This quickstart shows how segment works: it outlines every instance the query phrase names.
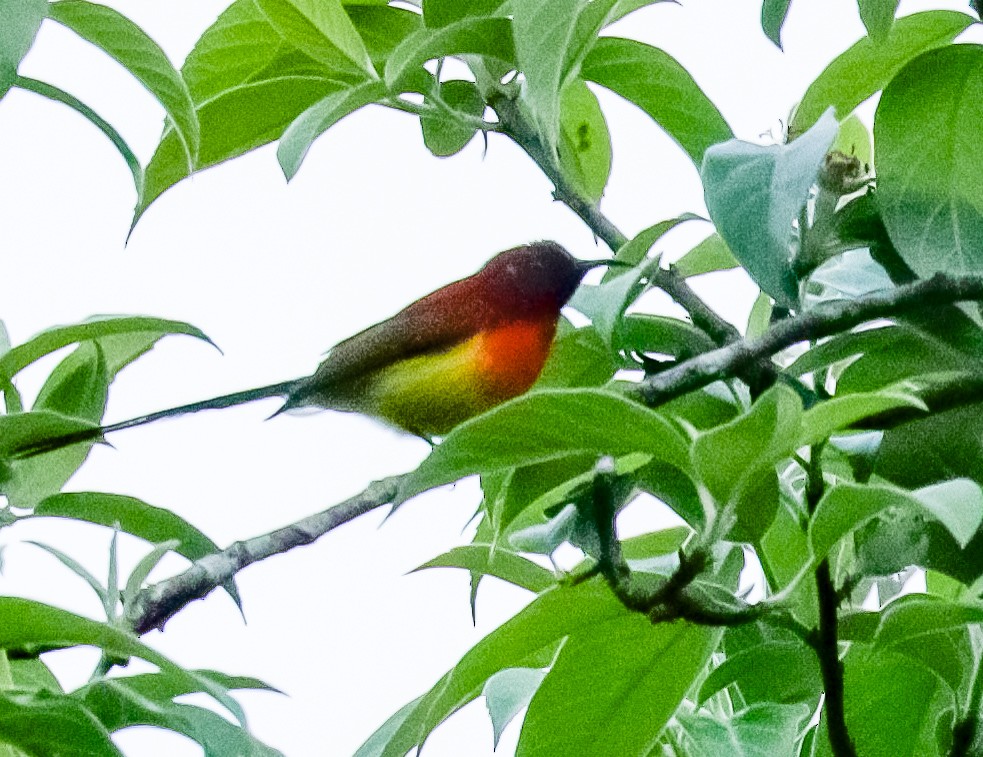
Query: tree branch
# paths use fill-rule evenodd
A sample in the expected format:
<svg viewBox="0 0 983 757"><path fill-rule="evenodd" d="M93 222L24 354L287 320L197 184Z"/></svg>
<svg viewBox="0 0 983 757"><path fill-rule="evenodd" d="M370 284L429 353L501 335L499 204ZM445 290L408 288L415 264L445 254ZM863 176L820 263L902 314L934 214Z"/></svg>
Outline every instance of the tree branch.
<svg viewBox="0 0 983 757"><path fill-rule="evenodd" d="M963 301L983 299L983 278L970 276L958 277L939 273L927 280L868 295L853 301L822 304L801 315L780 321L755 340L741 340L698 356L657 374L648 377L629 390L629 394L650 405L660 404L720 380L745 373L749 367L799 342L831 336L872 320L894 316L910 310L929 308Z"/></svg>
<svg viewBox="0 0 983 757"><path fill-rule="evenodd" d="M395 476L372 483L361 493L339 504L272 532L238 542L219 552L208 555L196 561L184 572L143 589L132 604L126 610L126 619L137 634L142 634L162 626L174 615L192 601L203 598L215 589L230 580L241 570L251 564L300 546L310 544L326 533L360 516L391 502L396 495L402 476Z"/></svg>

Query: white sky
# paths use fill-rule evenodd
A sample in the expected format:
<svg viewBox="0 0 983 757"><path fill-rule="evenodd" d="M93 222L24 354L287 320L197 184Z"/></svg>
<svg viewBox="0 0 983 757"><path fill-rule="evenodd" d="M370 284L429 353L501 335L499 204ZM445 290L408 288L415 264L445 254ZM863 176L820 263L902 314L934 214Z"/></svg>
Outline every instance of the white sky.
<svg viewBox="0 0 983 757"><path fill-rule="evenodd" d="M190 321L211 336L226 354L184 337L170 337L122 374L113 387L107 416L110 421L311 372L328 347L453 279L469 274L497 251L535 239L554 238L583 258L598 255L590 233L565 207L551 201L549 183L519 150L494 134L485 160L479 138L460 155L440 161L428 154L412 117L373 106L343 121L318 141L296 179L286 186L271 146L204 173L170 190L149 210L124 249L135 194L127 167L102 134L72 111L28 93L13 90L0 105L0 225L4 235L2 316L15 344L44 328L101 313L139 313ZM440 569L406 576L408 570L458 544L479 499L472 482L415 500L379 529L382 510L335 531L316 544L253 566L238 578L248 623L244 626L229 598L217 593L193 605L145 640L184 665L259 677L290 694L242 693L254 734L289 755L348 755L397 708L427 689L477 641L527 603L528 594L488 578L479 593L477 629L470 622L467 573ZM262 421L277 405L271 402L174 420L114 435L115 449L99 448L68 488L129 494L176 511L222 545L276 528L352 495L374 479L410 470L426 455L427 445L360 418L334 413ZM777 126L827 61L863 34L854 0L796 1L784 31L784 56L759 31L760 0L691 0L644 9L619 25L616 32L664 47L690 69L741 138L756 140ZM603 209L629 236L656 221L703 208L696 169L641 112L602 91L614 141L614 168ZM145 162L155 147L163 114L151 97L110 59L55 24L46 23L21 72L68 89L117 127ZM38 522L0 533L5 563L0 588L99 618L100 604L79 579L22 539L47 540L104 577L109 536L104 529ZM116 0L110 3L146 29L178 63L226 3L213 0ZM490 726L480 700L437 730L423 753L431 757L492 755ZM132 755L195 755L201 750L178 735L135 729L117 739ZM722 313L740 321L754 293L749 284L710 278L698 284ZM70 687L85 681L96 655L60 652L49 659ZM694 226L668 239L664 250L677 255L707 230ZM967 2L902 1L901 15L934 6L964 10ZM139 541L122 539L122 557L131 566L144 552ZM50 360L21 379L21 387L35 386L53 364ZM497 753L513 753L519 726L513 722Z"/></svg>

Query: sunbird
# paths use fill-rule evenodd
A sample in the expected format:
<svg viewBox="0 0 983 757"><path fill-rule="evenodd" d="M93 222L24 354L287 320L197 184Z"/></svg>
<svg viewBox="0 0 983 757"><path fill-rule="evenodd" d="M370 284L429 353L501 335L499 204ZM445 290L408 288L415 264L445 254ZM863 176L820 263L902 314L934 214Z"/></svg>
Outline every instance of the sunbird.
<svg viewBox="0 0 983 757"><path fill-rule="evenodd" d="M274 415L292 409L310 406L363 414L430 441L449 432L454 426L528 390L539 376L549 355L562 307L567 303L588 271L600 265L624 265L616 260L578 260L556 242L542 241L505 250L489 260L478 272L429 293L391 317L360 332L333 347L313 375L171 408L117 423L33 442L14 452L14 457L27 457L59 449L72 444L102 439L106 434L178 415L233 406L272 397L285 397L285 403Z"/></svg>

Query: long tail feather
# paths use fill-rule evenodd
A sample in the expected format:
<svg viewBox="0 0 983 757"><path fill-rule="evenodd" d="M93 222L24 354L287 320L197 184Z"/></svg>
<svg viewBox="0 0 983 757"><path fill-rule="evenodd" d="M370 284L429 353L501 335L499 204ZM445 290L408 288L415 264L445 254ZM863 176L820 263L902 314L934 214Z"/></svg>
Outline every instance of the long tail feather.
<svg viewBox="0 0 983 757"><path fill-rule="evenodd" d="M106 434L143 425L167 418L212 409L221 409L272 397L289 395L299 384L301 380L293 380L233 393L156 412L100 427L84 430L33 442L13 451L10 458L17 459L27 458L50 452L75 444L102 440Z"/></svg>

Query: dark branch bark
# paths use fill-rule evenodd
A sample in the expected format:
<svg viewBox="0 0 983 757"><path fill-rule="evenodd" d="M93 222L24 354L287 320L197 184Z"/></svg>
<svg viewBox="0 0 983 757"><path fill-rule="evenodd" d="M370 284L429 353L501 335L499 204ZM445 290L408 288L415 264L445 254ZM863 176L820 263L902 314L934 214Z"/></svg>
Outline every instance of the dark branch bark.
<svg viewBox="0 0 983 757"><path fill-rule="evenodd" d="M983 299L983 277L961 277L937 274L930 279L869 295L856 300L821 305L799 316L781 321L773 326L760 337L751 341L741 340L683 362L679 365L647 378L629 393L648 404L660 404L721 379L740 375L764 358L768 358L797 343L834 335L869 321L894 316L910 310L922 309L964 301Z"/></svg>
<svg viewBox="0 0 983 757"><path fill-rule="evenodd" d="M233 544L228 548L195 561L185 572L143 589L135 601L127 610L127 619L136 633L141 634L163 626L169 619L190 602L202 598L232 578L241 570L251 564L300 546L310 544L326 533L364 514L392 502L396 494L401 477L391 477L371 484L361 493L339 504L275 531Z"/></svg>

